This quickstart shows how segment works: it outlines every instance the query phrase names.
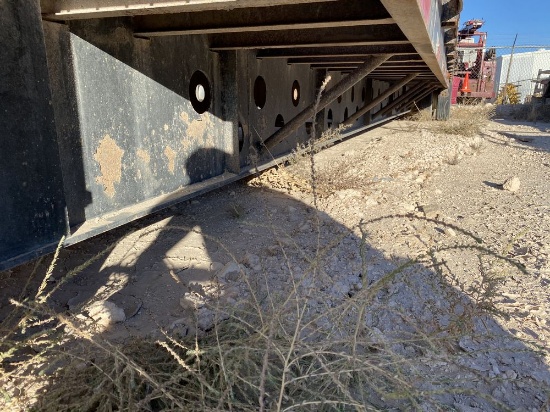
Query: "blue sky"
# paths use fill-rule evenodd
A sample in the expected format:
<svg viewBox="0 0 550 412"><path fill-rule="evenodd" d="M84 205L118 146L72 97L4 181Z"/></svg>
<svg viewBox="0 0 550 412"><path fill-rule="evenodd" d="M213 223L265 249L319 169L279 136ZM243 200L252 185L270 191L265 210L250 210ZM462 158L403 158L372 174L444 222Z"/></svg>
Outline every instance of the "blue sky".
<svg viewBox="0 0 550 412"><path fill-rule="evenodd" d="M464 0L464 6L461 14L460 29L465 21L472 19L482 19L486 22L481 30L488 32L488 46L512 46L516 33L518 34L517 45L550 45L550 0Z"/></svg>

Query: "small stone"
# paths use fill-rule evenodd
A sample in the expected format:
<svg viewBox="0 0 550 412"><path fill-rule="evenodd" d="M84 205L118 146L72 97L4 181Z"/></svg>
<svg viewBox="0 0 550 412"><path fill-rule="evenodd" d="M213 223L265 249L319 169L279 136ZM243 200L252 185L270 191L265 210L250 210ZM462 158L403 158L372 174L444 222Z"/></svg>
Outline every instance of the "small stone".
<svg viewBox="0 0 550 412"><path fill-rule="evenodd" d="M366 207L376 206L379 204L376 200L371 197L367 197L369 196L365 197L365 201L363 205Z"/></svg>
<svg viewBox="0 0 550 412"><path fill-rule="evenodd" d="M88 316L94 320L98 325L106 327L110 326L115 323L124 322L126 318L124 310L112 302L108 301L104 301L100 302L96 302L87 307L86 310L88 312Z"/></svg>
<svg viewBox="0 0 550 412"><path fill-rule="evenodd" d="M292 222L297 222L302 220L302 217L300 212L297 208L290 206L287 207L288 216L288 220Z"/></svg>
<svg viewBox="0 0 550 412"><path fill-rule="evenodd" d="M204 331L208 330L214 326L215 314L212 310L206 308L202 308L199 312L197 316L197 324L198 328Z"/></svg>
<svg viewBox="0 0 550 412"><path fill-rule="evenodd" d="M386 337L380 329L374 327L370 329L369 333L369 337L371 341L373 344L382 346L387 342L387 338Z"/></svg>
<svg viewBox="0 0 550 412"><path fill-rule="evenodd" d="M189 320L186 318L179 318L172 322L169 327L169 330L172 330L179 326L189 323Z"/></svg>
<svg viewBox="0 0 550 412"><path fill-rule="evenodd" d="M434 204L427 204L429 205L424 205L419 207L419 208L424 214L426 218L433 219L437 218L440 214L440 209L438 205Z"/></svg>
<svg viewBox="0 0 550 412"><path fill-rule="evenodd" d="M350 288L348 284L344 282L339 281L334 283L331 289L332 293L337 297L343 296L349 293L350 289Z"/></svg>
<svg viewBox="0 0 550 412"><path fill-rule="evenodd" d="M310 226L309 222L307 222L305 223L299 227L299 230L303 232L307 232L311 230L311 224Z"/></svg>
<svg viewBox="0 0 550 412"><path fill-rule="evenodd" d="M496 377L497 376L501 374L500 370L495 360L493 359L489 359L489 363L491 364L492 370L492 371Z"/></svg>
<svg viewBox="0 0 550 412"><path fill-rule="evenodd" d="M471 352L477 350L478 346L472 339L470 336L464 336L459 340L458 344L460 348L466 352Z"/></svg>
<svg viewBox="0 0 550 412"><path fill-rule="evenodd" d="M451 237L456 237L457 235L455 231L451 228L446 228L445 230L445 234Z"/></svg>
<svg viewBox="0 0 550 412"><path fill-rule="evenodd" d="M505 371L505 373L506 377L511 380L515 380L517 377L518 376L516 372L510 369L509 369Z"/></svg>
<svg viewBox="0 0 550 412"><path fill-rule="evenodd" d="M188 310L194 310L200 308L204 306L204 299L195 293L191 292L186 292L180 299L180 305L183 309Z"/></svg>
<svg viewBox="0 0 550 412"><path fill-rule="evenodd" d="M215 272L216 272L222 269L224 266L221 262L217 262L215 261L210 264L210 271Z"/></svg>
<svg viewBox="0 0 550 412"><path fill-rule="evenodd" d="M281 237L277 239L279 241L281 245L288 247L296 246L295 245L295 244L291 238L285 237Z"/></svg>
<svg viewBox="0 0 550 412"><path fill-rule="evenodd" d="M520 180L518 177L514 176L510 178L509 178L504 182L502 186L504 190L512 192L515 192L519 190L520 186Z"/></svg>
<svg viewBox="0 0 550 412"><path fill-rule="evenodd" d="M228 287L230 288L225 288L222 293L222 298L226 300L229 304L229 300L234 301L239 297L240 293L240 292L239 288L235 287Z"/></svg>
<svg viewBox="0 0 550 412"><path fill-rule="evenodd" d="M256 255L253 254L249 252L247 252L244 257L243 256L242 262L245 266L253 269L257 271L261 270L260 258Z"/></svg>
<svg viewBox="0 0 550 412"><path fill-rule="evenodd" d="M78 294L68 300L66 306L72 311L78 308L78 307L82 302L82 297L78 296L80 295Z"/></svg>
<svg viewBox="0 0 550 412"><path fill-rule="evenodd" d="M217 278L222 278L228 281L234 281L238 280L239 277L241 272L241 268L236 262L232 261L228 263L217 273Z"/></svg>

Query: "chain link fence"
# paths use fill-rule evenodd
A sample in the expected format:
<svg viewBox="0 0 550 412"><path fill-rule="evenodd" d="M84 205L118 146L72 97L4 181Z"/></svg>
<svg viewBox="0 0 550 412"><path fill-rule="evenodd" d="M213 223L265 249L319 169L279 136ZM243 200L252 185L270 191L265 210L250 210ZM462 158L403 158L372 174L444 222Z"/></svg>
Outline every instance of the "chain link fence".
<svg viewBox="0 0 550 412"><path fill-rule="evenodd" d="M452 103L462 103L480 101L485 101L500 104L550 104L550 89L547 85L550 81L550 45L481 47L476 43L466 44L462 43L457 48L457 56L452 79Z"/></svg>

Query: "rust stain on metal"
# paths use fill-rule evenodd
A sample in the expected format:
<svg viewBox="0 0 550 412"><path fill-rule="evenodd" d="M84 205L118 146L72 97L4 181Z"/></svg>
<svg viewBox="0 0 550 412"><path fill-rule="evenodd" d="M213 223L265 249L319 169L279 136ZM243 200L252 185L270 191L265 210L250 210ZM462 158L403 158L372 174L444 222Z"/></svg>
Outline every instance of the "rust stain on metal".
<svg viewBox="0 0 550 412"><path fill-rule="evenodd" d="M143 161L144 163L149 164L150 162L150 154L146 151L142 149L138 149L137 152L137 157Z"/></svg>
<svg viewBox="0 0 550 412"><path fill-rule="evenodd" d="M120 183L122 171L122 158L125 151L119 147L114 139L108 134L106 134L101 141L94 155L94 158L98 163L100 167L101 175L96 178L96 182L103 185L106 195L112 198L116 194L115 183Z"/></svg>
<svg viewBox="0 0 550 412"><path fill-rule="evenodd" d="M164 153L168 160L168 169L173 175L175 171L175 161L177 153L169 146L166 146Z"/></svg>

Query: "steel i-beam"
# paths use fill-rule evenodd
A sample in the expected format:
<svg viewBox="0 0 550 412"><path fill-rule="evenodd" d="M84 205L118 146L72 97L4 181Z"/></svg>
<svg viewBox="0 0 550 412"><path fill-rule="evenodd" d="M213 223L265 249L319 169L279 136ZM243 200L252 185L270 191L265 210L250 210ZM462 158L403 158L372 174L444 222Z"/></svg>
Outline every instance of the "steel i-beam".
<svg viewBox="0 0 550 412"><path fill-rule="evenodd" d="M385 114L404 102L405 102L415 95L418 91L423 89L429 86L423 81L419 81L419 82L396 99L393 102L382 108L377 112L372 115L373 119L377 117Z"/></svg>
<svg viewBox="0 0 550 412"><path fill-rule="evenodd" d="M359 82L375 69L393 55L385 54L376 56L369 60L340 81L335 86L324 93L319 100L310 105L282 127L275 133L269 137L264 142L264 144L269 150L287 138L308 120L314 117L315 113L323 109L335 100L340 96Z"/></svg>
<svg viewBox="0 0 550 412"><path fill-rule="evenodd" d="M418 94L409 102L405 103L402 107L403 109L407 109L417 101L421 100L438 88L439 87L435 85Z"/></svg>
<svg viewBox="0 0 550 412"><path fill-rule="evenodd" d="M343 124L346 125L350 125L354 123L358 119L365 114L374 107L385 100L388 97L417 77L418 73L413 73L403 78L401 81L400 81L391 87L375 99L364 106L358 111L349 117Z"/></svg>

